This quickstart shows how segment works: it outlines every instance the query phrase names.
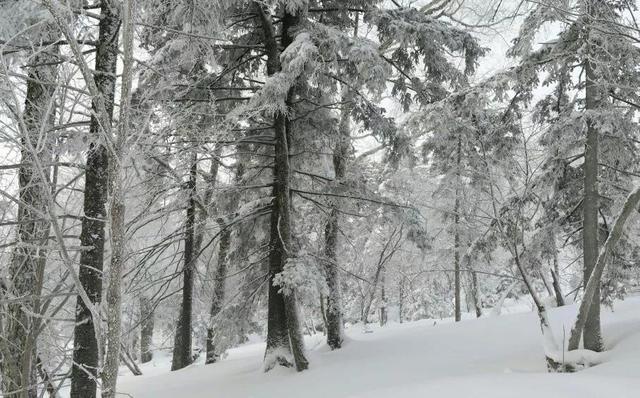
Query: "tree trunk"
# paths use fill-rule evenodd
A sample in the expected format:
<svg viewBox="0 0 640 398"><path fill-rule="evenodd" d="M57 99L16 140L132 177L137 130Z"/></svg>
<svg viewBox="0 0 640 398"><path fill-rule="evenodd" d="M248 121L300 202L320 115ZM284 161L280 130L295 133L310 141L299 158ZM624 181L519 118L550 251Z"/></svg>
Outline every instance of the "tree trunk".
<svg viewBox="0 0 640 398"><path fill-rule="evenodd" d="M388 240L382 250L379 257L373 281L369 290L369 294L363 297L363 308L361 314L361 321L366 325L368 322L368 318L375 296L384 268L387 262L390 261L398 247L402 236L402 227L396 227L392 232ZM397 241L391 245L397 233L399 233Z"/></svg>
<svg viewBox="0 0 640 398"><path fill-rule="evenodd" d="M194 252L195 217L196 207L197 154L194 152L192 156L189 179L185 186L186 191L189 196L186 218L184 245L184 258L183 279L182 300L181 309L176 331L171 370L179 370L189 365L192 361L191 348L192 309L195 259Z"/></svg>
<svg viewBox="0 0 640 398"><path fill-rule="evenodd" d="M269 370L277 364L288 366L294 365L299 372L309 367L305 355L295 292L284 294L274 282L275 276L282 272L292 249L291 242L290 193L289 135L291 124L286 113L278 112L274 116L275 152L273 176L274 182L272 194L273 200L270 223L269 286L268 300L267 345L265 355L265 370ZM267 56L267 73L270 77L280 71L280 52L271 18L260 3L254 2L261 20ZM282 21L282 47L286 48L292 40L289 30L297 24L298 18L285 11ZM293 88L287 94L286 102L288 107L292 104ZM293 364L289 355L293 355Z"/></svg>
<svg viewBox="0 0 640 398"><path fill-rule="evenodd" d="M461 320L461 286L460 263L460 236L459 232L460 214L460 196L461 192L460 185L461 149L462 144L461 137L458 136L456 162L456 185L455 192L454 215L454 309L455 321L457 322Z"/></svg>
<svg viewBox="0 0 640 398"><path fill-rule="evenodd" d="M379 321L381 326L386 325L387 321L387 314L386 291L385 287L386 283L386 268L382 269L380 284L381 284L381 293L380 300L381 298L380 308L380 317Z"/></svg>
<svg viewBox="0 0 640 398"><path fill-rule="evenodd" d="M584 187L583 210L583 262L584 266L583 281L585 287L594 268L597 260L599 249L598 213L599 207L598 176L598 137L597 122L589 118L587 126L584 161ZM590 308L584 330L584 348L600 352L603 348L601 336L600 315L600 289L598 285L595 291L596 299ZM596 77L592 63L585 60L586 90L585 98L586 102L586 111L596 111L599 107L602 100L600 90L597 86Z"/></svg>
<svg viewBox="0 0 640 398"><path fill-rule="evenodd" d="M110 134L114 100L118 46L118 34L120 23L116 1L104 0L101 4L101 16L95 66L95 82L104 103L106 114L99 117L100 110L97 101L93 100L90 133L93 140L89 148L86 164L82 227L80 237L81 245L92 249L82 250L80 258L79 277L82 287L93 304L99 306L102 299L102 280L108 175L108 156L107 149L101 142L100 137L102 129ZM74 346L70 398L95 398L99 351L94 324L100 320L93 320L91 311L78 295L76 307L76 325L74 331ZM108 125L100 126L100 121L108 120Z"/></svg>
<svg viewBox="0 0 640 398"><path fill-rule="evenodd" d="M124 186L124 181L125 146L129 132L130 111L133 65L133 15L135 7L135 0L123 0L122 4L123 46L123 69L121 81L119 120L114 150L109 165L110 227L110 237L111 257L107 290L107 305L106 309L107 331L107 347L102 376L102 398L116 398L118 372L121 356L121 349L123 345L121 341L122 329L121 321L122 315L122 291L121 286L126 255L126 236ZM136 376L139 371L133 362L133 371Z"/></svg>
<svg viewBox="0 0 640 398"><path fill-rule="evenodd" d="M222 230L220 237L217 266L215 277L210 314L210 324L207 330L206 358L205 363L209 364L217 361L221 353L215 342L216 338L215 319L223 308L226 290L226 282L229 265L229 253L231 246L232 229L230 224L237 210L240 199L240 192L233 192L227 211L228 215L226 220L222 217L218 218L218 222ZM239 186L242 182L244 178L244 158L240 156L236 165L235 185ZM239 152L243 152L247 150L246 145L238 145ZM210 184L216 183L212 181Z"/></svg>
<svg viewBox="0 0 640 398"><path fill-rule="evenodd" d="M151 361L153 356L152 345L154 326L154 311L148 298L143 296L140 300L141 333L140 342L140 349L141 353L140 357L143 364Z"/></svg>
<svg viewBox="0 0 640 398"><path fill-rule="evenodd" d="M557 307L565 306L565 302L563 294L561 289L559 276L558 275L555 269L551 270L552 279L552 283Z"/></svg>
<svg viewBox="0 0 640 398"><path fill-rule="evenodd" d="M632 191L626 200L621 211L616 220L608 237L599 254L594 268L586 284L584 296L579 308L578 314L575 325L572 329L568 346L569 350L579 349L580 335L587 336L585 334L590 315L592 314L590 307L599 301L598 289L607 258L612 252L617 242L622 235L625 223L633 211L637 208L640 201L640 185ZM587 347L585 343L585 349L592 349ZM601 345L596 348L601 348Z"/></svg>
<svg viewBox="0 0 640 398"><path fill-rule="evenodd" d="M228 263L228 253L230 248L231 234L231 228L225 225L222 225L223 230L220 237L217 268L215 278L211 307L210 311L211 323L207 330L206 358L205 363L208 364L216 362L220 355L216 348L215 342L216 332L213 322L222 309L225 297L225 284L227 275Z"/></svg>
<svg viewBox="0 0 640 398"><path fill-rule="evenodd" d="M553 255L553 267L551 270L552 280L552 284L556 301L557 306L560 307L565 305L564 295L563 295L560 282L560 269L559 265L558 252L556 244L556 236L555 229L551 229L551 236Z"/></svg>
<svg viewBox="0 0 640 398"><path fill-rule="evenodd" d="M6 319L1 338L9 344L1 343L4 347L0 367L2 375L2 389L7 397L37 397L36 342L40 320L32 315L40 312L38 296L40 296L42 287L49 231L49 221L42 218L48 211L49 205L48 198L50 165L52 161L52 149L49 134L55 115L55 105L54 94L56 89L58 53L56 46L52 49L41 51L30 60L29 78L22 121L20 125L21 143L21 163L18 173L19 200L17 220L18 224L18 241L9 265L7 283L2 289L1 296L18 297L27 297L24 301L7 304L0 316ZM49 41L53 35L44 32L43 40Z"/></svg>
<svg viewBox="0 0 640 398"><path fill-rule="evenodd" d="M124 262L125 228L124 214L125 208L122 191L122 182L118 181L112 190L111 219L110 233L111 237L111 258L107 291L107 304L106 308L107 328L107 346L103 370L101 375L102 379L102 398L114 398L116 394L116 385L120 358L121 338L121 282ZM110 173L120 174L120 167L111 167ZM121 175L111 177L121 181ZM120 163L121 159L114 159L113 163Z"/></svg>
<svg viewBox="0 0 640 398"><path fill-rule="evenodd" d="M341 348L343 340L343 318L340 287L338 256L339 208L340 201L335 197L331 202L331 208L325 229L325 254L328 260L326 264L326 277L328 289L326 317L327 325L327 343L332 350ZM339 184L345 177L346 171L346 163L350 148L350 118L351 106L346 105L342 108L337 140L334 150L333 159L335 183ZM346 89L343 89L342 101L347 103L350 97Z"/></svg>
<svg viewBox="0 0 640 398"><path fill-rule="evenodd" d="M476 317L479 318L482 316L482 307L479 290L478 283L477 273L475 271L471 271L471 282L472 298L474 306Z"/></svg>

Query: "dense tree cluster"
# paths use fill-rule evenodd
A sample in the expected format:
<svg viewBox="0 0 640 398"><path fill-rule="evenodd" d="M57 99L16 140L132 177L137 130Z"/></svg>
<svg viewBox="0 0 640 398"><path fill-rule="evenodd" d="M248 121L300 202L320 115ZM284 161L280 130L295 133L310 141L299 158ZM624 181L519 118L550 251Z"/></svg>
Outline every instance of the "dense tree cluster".
<svg viewBox="0 0 640 398"><path fill-rule="evenodd" d="M585 351L603 351L599 304L609 304L640 284L637 210L640 194L638 182L640 33L635 2L623 0L520 1L246 0L5 0L0 2L0 392L7 397L55 396L66 387L73 398L116 397L119 366L124 365L134 374L160 350L172 353L172 370L184 369L202 354L209 365L223 359L226 350L257 334L266 340L265 372L277 366L308 369L303 335L323 333L331 350L343 347L345 325L389 322L498 313L506 299L530 300L539 315L549 370L572 370L589 365ZM478 73L485 60L502 56L488 48L482 37L504 25L519 27L507 53L509 68ZM567 348L555 342L547 316L547 307L581 301Z"/></svg>

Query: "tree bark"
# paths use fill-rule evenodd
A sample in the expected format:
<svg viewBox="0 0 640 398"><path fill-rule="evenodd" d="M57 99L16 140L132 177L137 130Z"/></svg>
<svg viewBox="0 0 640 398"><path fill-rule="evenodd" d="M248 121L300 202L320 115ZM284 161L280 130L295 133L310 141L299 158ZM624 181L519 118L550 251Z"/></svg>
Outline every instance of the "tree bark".
<svg viewBox="0 0 640 398"><path fill-rule="evenodd" d="M552 279L552 283L556 300L556 304L558 308L565 305L565 302L563 294L561 289L559 277L555 269L551 270Z"/></svg>
<svg viewBox="0 0 640 398"><path fill-rule="evenodd" d="M230 248L231 234L231 229L223 225L224 229L220 236L217 267L214 284L213 294L210 312L211 324L207 331L206 357L205 364L216 363L220 355L216 348L215 340L216 336L216 330L213 324L215 318L222 310L225 297L225 286L228 264L228 253Z"/></svg>
<svg viewBox="0 0 640 398"><path fill-rule="evenodd" d="M326 316L327 325L327 344L332 350L341 348L344 338L343 333L343 315L341 299L338 257L339 208L340 202L338 198L332 198L330 203L331 208L325 229L325 254L328 260L326 267L326 277L328 289ZM341 111L341 117L338 131L338 135L333 154L333 160L335 179L335 184L338 184L345 179L347 158L350 150L350 120L351 106L345 104ZM349 96L347 89L343 89L342 102L349 102Z"/></svg>
<svg viewBox="0 0 640 398"><path fill-rule="evenodd" d="M41 51L30 60L29 78L27 88L24 111L20 125L21 143L21 163L18 173L19 202L18 209L18 241L9 265L7 283L1 290L0 295L12 297L32 297L24 301L7 304L0 316L6 319L2 337L8 344L0 343L5 346L1 356L2 390L7 397L37 397L37 354L36 343L40 320L32 315L40 312L38 296L41 292L46 261L46 249L49 232L49 221L43 218L43 214L47 214L49 209L48 192L51 188L49 178L52 155L52 144L49 135L55 116L55 104L54 95L56 90L58 51L55 46L53 49ZM44 27L43 40L49 41L53 35L48 33L49 27Z"/></svg>
<svg viewBox="0 0 640 398"><path fill-rule="evenodd" d="M461 138L459 136L457 141L456 162L456 184L455 191L454 214L454 311L455 321L458 322L461 320L461 285L460 262L460 235L459 231L460 217L460 196L461 192L460 185L461 181L460 174L462 145Z"/></svg>
<svg viewBox="0 0 640 398"><path fill-rule="evenodd" d="M100 115L100 106L95 98L92 103L92 114L89 134L94 138L88 150L85 172L85 180L82 227L80 236L81 246L92 248L82 251L80 258L79 277L82 287L93 304L99 306L102 299L102 277L105 235L106 206L108 178L108 150L100 141L101 130L110 134L113 114L120 19L116 2L112 0L103 0L101 4L101 19L99 25L98 42L95 65L95 83L103 101L106 114ZM91 311L78 295L76 307L76 325L74 331L74 346L70 398L96 398L96 386L99 351L94 325L100 320L94 320ZM107 120L109 125L99 125Z"/></svg>
<svg viewBox="0 0 640 398"><path fill-rule="evenodd" d="M285 111L274 114L275 152L273 176L274 182L272 194L273 204L270 221L269 286L268 300L267 345L265 355L265 370L269 370L277 364L288 366L294 365L299 372L308 368L308 362L305 355L295 292L284 294L279 286L274 284L274 278L283 270L292 250L291 241L290 192L289 136L291 124ZM255 3L261 21L267 56L267 73L270 77L280 71L280 52L271 18L260 3ZM285 11L282 21L281 45L285 49L293 40L290 31L298 22L298 17ZM293 97L293 87L287 92L286 104L290 108Z"/></svg>
<svg viewBox="0 0 640 398"><path fill-rule="evenodd" d="M143 364L151 361L153 357L152 349L152 345L154 326L154 312L151 304L148 298L143 296L140 300L141 333L140 344L140 349L141 353L140 357Z"/></svg>
<svg viewBox="0 0 640 398"><path fill-rule="evenodd" d="M583 234L583 282L585 287L594 268L597 260L599 248L598 214L599 208L598 175L598 128L593 116L588 116L584 160ZM591 306L585 325L583 338L585 348L595 351L601 351L603 348L601 335L600 314L600 287L596 286L595 294L597 298ZM602 100L600 90L597 86L597 78L591 61L585 60L586 89L585 98L587 111L596 111L600 106ZM593 5L589 6L589 12L593 13Z"/></svg>
<svg viewBox="0 0 640 398"><path fill-rule="evenodd" d="M107 290L107 305L106 309L107 331L107 346L104 366L102 374L102 398L116 398L118 373L121 356L121 349L123 345L121 341L122 295L121 285L123 276L126 253L126 235L124 189L124 163L126 159L126 150L125 146L129 132L130 111L133 65L133 15L135 7L135 0L123 0L122 4L123 46L123 69L121 83L119 118L119 124L113 153L109 165L110 227L110 237L111 257ZM138 373L140 369L135 369L134 374Z"/></svg>
<svg viewBox="0 0 640 398"><path fill-rule="evenodd" d="M471 271L471 282L472 298L474 306L476 317L479 318L482 316L482 307L479 288L478 283L477 273L475 271Z"/></svg>
<svg viewBox="0 0 640 398"><path fill-rule="evenodd" d="M387 314L386 291L386 268L383 268L381 274L380 283L381 287L380 300L381 300L380 307L380 317L379 321L381 326L386 325L387 321Z"/></svg>
<svg viewBox="0 0 640 398"><path fill-rule="evenodd" d="M552 278L552 285L553 291L556 301L557 308L565 305L564 296L561 289L559 273L560 271L559 267L558 252L556 245L556 238L555 227L550 232L551 236L550 237L553 254L553 266L550 270Z"/></svg>
<svg viewBox="0 0 640 398"><path fill-rule="evenodd" d="M197 154L194 152L192 156L190 169L189 180L185 185L185 189L189 196L186 218L184 245L184 256L183 279L182 300L181 309L176 332L171 370L179 370L189 365L192 360L191 348L192 342L191 330L192 326L192 313L195 258L194 254L195 216L196 211L197 169Z"/></svg>

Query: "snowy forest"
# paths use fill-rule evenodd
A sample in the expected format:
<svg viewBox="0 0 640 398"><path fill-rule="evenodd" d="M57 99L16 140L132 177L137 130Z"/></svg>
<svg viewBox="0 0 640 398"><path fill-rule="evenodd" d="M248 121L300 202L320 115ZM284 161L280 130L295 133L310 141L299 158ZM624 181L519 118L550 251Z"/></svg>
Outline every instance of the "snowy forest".
<svg viewBox="0 0 640 398"><path fill-rule="evenodd" d="M636 397L640 388L640 10L636 0L0 0L0 396L11 398L176 398L570 397Z"/></svg>

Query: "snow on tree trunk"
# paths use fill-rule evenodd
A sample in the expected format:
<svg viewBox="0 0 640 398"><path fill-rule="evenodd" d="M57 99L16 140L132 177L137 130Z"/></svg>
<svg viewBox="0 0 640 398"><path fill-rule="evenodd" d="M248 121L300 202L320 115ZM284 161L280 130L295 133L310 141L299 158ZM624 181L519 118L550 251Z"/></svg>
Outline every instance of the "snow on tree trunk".
<svg viewBox="0 0 640 398"><path fill-rule="evenodd" d="M599 203L598 180L598 148L599 134L596 120L587 120L587 127L584 160L583 228L583 282L585 287L594 268L597 260L599 248L599 234L598 221ZM595 294L597 298L591 307L586 321L583 338L585 348L595 351L603 350L601 335L600 316L600 287L596 286ZM592 64L588 59L585 63L586 89L585 99L587 112L597 110L602 100L600 90L597 86L596 75ZM592 5L588 9L593 12Z"/></svg>
<svg viewBox="0 0 640 398"><path fill-rule="evenodd" d="M40 300L36 298L41 294L46 258L46 248L49 232L49 221L42 216L48 213L50 183L49 178L52 153L50 131L56 111L54 97L56 89L58 53L57 46L40 51L29 60L30 65L25 104L20 127L21 160L18 175L19 194L17 243L8 267L8 276L0 291L0 297L16 298L33 297L35 298L7 303L0 316L7 321L0 325L3 340L10 343L0 343L3 347L0 366L3 392L9 396L34 398L38 396L36 364L37 353L36 342L41 320L32 314L39 314ZM44 41L55 40L51 27L45 25L40 39Z"/></svg>
<svg viewBox="0 0 640 398"><path fill-rule="evenodd" d="M118 49L118 34L120 23L116 1L105 1L101 2L101 19L99 25L98 41L95 64L95 84L103 102L104 110L95 99L92 105L93 114L91 119L90 132L92 139L87 156L85 171L85 182L82 226L80 236L81 245L92 249L82 250L80 258L79 278L84 289L92 304L99 305L102 300L102 276L104 252L106 210L108 175L108 156L107 149L99 138L102 133L111 133L111 121L113 113ZM76 325L74 331L74 347L70 397L75 398L96 398L96 386L99 350L95 325L91 310L79 296L76 305Z"/></svg>
<svg viewBox="0 0 640 398"><path fill-rule="evenodd" d="M110 236L111 258L108 277L106 314L107 328L107 347L104 367L102 374L102 398L116 398L117 382L122 346L121 338L122 332L121 322L122 314L122 291L121 286L126 255L126 233L124 193L124 167L127 137L131 133L129 129L133 64L133 17L135 6L135 0L124 0L122 6L123 46L123 66L119 114L119 124L115 141L115 146L109 164L110 228ZM138 368L134 373L140 372Z"/></svg>
<svg viewBox="0 0 640 398"><path fill-rule="evenodd" d="M267 342L265 357L265 370L270 370L277 364L288 366L294 365L299 372L305 369L309 366L304 351L304 347L296 299L294 290L285 294L274 282L275 277L282 272L290 256L291 242L290 182L289 138L291 123L286 113L278 110L274 116L274 149L275 153L273 175L273 203L270 220L269 286L268 299ZM267 75L272 76L281 70L280 53L272 20L260 3L254 2L261 21L267 57ZM299 18L285 11L282 21L281 43L284 49L292 42L291 30L297 23ZM293 87L287 91L285 104L290 107L293 97Z"/></svg>
<svg viewBox="0 0 640 398"><path fill-rule="evenodd" d="M339 207L340 203L338 198L333 198L330 203L331 208L325 229L325 254L328 260L326 264L326 277L328 290L326 314L327 332L327 343L331 349L340 349L344 340L343 331L343 319L340 286L338 257ZM349 151L350 129L350 118L351 106L345 105L341 110L341 115L337 140L334 147L333 160L335 179L335 183L339 184L345 177L346 171L346 162ZM349 93L344 89L341 102L345 103L349 101Z"/></svg>

